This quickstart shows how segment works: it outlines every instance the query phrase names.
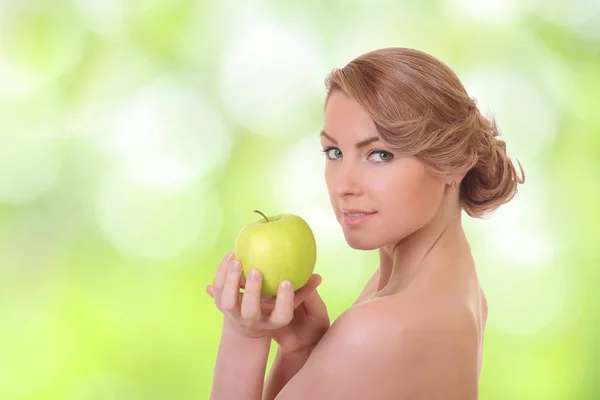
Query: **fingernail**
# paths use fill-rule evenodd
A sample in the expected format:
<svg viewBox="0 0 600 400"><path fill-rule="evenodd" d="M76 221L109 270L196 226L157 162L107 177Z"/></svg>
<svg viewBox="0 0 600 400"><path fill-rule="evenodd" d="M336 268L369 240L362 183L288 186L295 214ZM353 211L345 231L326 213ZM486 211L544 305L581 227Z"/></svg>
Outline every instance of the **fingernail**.
<svg viewBox="0 0 600 400"><path fill-rule="evenodd" d="M292 291L292 286L291 282L286 280L287 281L283 281L281 284L282 289L286 291Z"/></svg>
<svg viewBox="0 0 600 400"><path fill-rule="evenodd" d="M253 268L250 272L250 279L254 281L258 281L260 278L260 274L258 270L254 269Z"/></svg>
<svg viewBox="0 0 600 400"><path fill-rule="evenodd" d="M234 256L234 253L233 252L229 252L226 257L226 261L228 261L228 262L232 260Z"/></svg>
<svg viewBox="0 0 600 400"><path fill-rule="evenodd" d="M241 270L241 264L237 261L236 260L233 264L233 271L238 272Z"/></svg>

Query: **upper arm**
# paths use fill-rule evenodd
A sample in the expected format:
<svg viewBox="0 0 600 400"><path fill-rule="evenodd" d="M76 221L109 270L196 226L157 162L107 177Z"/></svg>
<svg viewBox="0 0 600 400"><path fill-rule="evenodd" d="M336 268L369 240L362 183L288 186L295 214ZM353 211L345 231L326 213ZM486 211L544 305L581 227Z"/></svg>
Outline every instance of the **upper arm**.
<svg viewBox="0 0 600 400"><path fill-rule="evenodd" d="M318 399L455 399L468 400L477 398L477 337L471 338L470 329L445 324L391 323L389 318L373 309L365 308L355 313L342 314L315 348L303 367L280 392L277 400Z"/></svg>

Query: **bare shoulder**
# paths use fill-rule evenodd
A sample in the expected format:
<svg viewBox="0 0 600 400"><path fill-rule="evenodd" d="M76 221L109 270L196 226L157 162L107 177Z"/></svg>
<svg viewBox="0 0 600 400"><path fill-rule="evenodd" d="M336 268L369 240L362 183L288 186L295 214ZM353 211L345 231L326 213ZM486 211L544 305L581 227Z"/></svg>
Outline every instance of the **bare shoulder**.
<svg viewBox="0 0 600 400"><path fill-rule="evenodd" d="M477 399L477 347L478 337L477 326L468 313L458 309L452 310L452 316L431 306L417 306L413 298L403 298L399 296L389 296L360 304L349 309L337 319L319 343L303 367L281 392L277 399L329 399L334 398L357 399Z"/></svg>

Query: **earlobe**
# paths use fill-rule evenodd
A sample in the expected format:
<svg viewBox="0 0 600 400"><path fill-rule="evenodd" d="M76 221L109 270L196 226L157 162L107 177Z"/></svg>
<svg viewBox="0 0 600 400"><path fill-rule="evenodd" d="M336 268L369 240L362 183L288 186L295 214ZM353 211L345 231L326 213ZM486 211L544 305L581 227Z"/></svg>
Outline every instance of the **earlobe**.
<svg viewBox="0 0 600 400"><path fill-rule="evenodd" d="M448 184L449 188L450 191L453 192L456 190L457 183L456 180L452 180L450 184Z"/></svg>
<svg viewBox="0 0 600 400"><path fill-rule="evenodd" d="M466 175L466 173L461 173L463 174L457 175L452 177L452 180L450 180L445 184L451 189L449 190L454 191L456 188L462 181Z"/></svg>

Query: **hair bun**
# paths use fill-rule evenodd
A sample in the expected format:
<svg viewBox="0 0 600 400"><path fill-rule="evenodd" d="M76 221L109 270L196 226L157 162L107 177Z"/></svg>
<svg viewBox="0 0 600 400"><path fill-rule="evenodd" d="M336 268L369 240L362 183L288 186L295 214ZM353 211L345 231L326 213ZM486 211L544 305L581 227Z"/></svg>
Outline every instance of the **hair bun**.
<svg viewBox="0 0 600 400"><path fill-rule="evenodd" d="M494 120L489 121L481 117L488 124L487 137L481 141L484 145L477 148L478 160L475 166L469 170L461 184L461 202L466 213L473 217L482 217L495 211L498 207L514 198L518 191L517 185L525 182L525 175L521 164L517 161L521 174L518 175L514 164L507 154L506 141L497 138L499 132Z"/></svg>

